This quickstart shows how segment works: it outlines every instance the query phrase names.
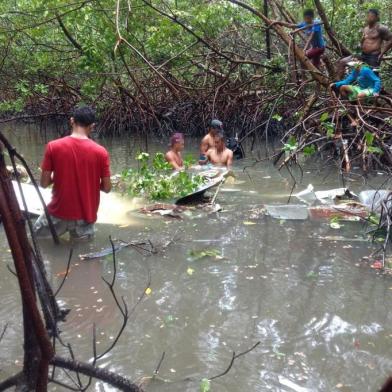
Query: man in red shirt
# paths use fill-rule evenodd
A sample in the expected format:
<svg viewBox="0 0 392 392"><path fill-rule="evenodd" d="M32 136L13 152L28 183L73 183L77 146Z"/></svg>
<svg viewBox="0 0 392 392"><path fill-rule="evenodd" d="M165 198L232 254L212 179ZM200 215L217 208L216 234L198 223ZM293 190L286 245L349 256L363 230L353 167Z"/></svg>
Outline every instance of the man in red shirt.
<svg viewBox="0 0 392 392"><path fill-rule="evenodd" d="M53 184L53 192L52 199L48 206L48 210L52 218L59 236L69 232L72 238L91 238L94 233L94 224L97 218L101 190L108 193L111 189L109 152L89 138L95 124L95 111L89 107L81 107L76 109L71 119L72 131L71 135L63 138L52 141L47 144L43 161L41 167L42 171L40 183L43 189ZM49 235L48 224L44 214L35 222L35 231L40 237Z"/></svg>

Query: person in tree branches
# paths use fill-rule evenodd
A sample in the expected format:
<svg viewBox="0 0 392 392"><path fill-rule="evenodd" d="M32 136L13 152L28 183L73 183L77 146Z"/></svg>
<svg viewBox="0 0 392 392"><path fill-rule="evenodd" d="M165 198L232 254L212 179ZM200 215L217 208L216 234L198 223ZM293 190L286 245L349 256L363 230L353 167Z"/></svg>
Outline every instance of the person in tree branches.
<svg viewBox="0 0 392 392"><path fill-rule="evenodd" d="M217 133L222 132L223 132L223 124L220 120L216 119L213 119L210 124L207 135L205 135L201 142L200 149L200 154L199 163L202 164L207 163L207 159L206 154L209 149L214 148L215 144L214 143L214 139Z"/></svg>
<svg viewBox="0 0 392 392"><path fill-rule="evenodd" d="M357 99L360 101L367 97L377 97L381 90L381 80L369 66L360 61L358 56L357 61L348 64L353 67L352 72L344 79L338 82L330 84L332 88L339 89L340 94L344 97L348 97L349 100L353 100Z"/></svg>
<svg viewBox="0 0 392 392"><path fill-rule="evenodd" d="M323 35L322 26L322 22L315 18L314 9L306 9L303 14L303 21L298 24L294 24L281 21L275 21L271 24L276 24L295 29L291 34L295 34L304 31L306 37L306 41L304 49L306 55L317 68L320 68L321 58L325 51L326 44Z"/></svg>
<svg viewBox="0 0 392 392"><path fill-rule="evenodd" d="M111 189L109 153L104 148L90 139L96 121L94 109L88 107L80 107L75 110L70 120L72 127L72 132L70 136L52 141L47 144L41 168L42 170L40 184L44 189L53 184L53 191L52 200L47 207L59 236L69 232L71 238L82 239L88 239L94 236L94 224L97 219L97 215L100 199L100 191L108 193ZM36 220L34 227L37 234L44 237L49 235L48 223L44 214Z"/></svg>
<svg viewBox="0 0 392 392"><path fill-rule="evenodd" d="M181 154L184 149L184 137L182 133L174 133L170 139L170 149L165 155L166 161L172 166L174 170L182 170L184 167L183 159Z"/></svg>
<svg viewBox="0 0 392 392"><path fill-rule="evenodd" d="M367 24L362 32L362 36L360 45L361 49L361 60L373 68L379 68L384 55L392 48L392 33L387 26L380 24L380 17L378 9L369 9L367 15ZM343 78L345 67L349 62L353 61L353 56L349 56L342 59L338 63L337 70L338 78Z"/></svg>
<svg viewBox="0 0 392 392"><path fill-rule="evenodd" d="M233 161L233 151L227 148L225 142L225 137L223 132L217 132L214 137L214 146L207 151L205 155L207 159L203 161L200 161L200 164L205 164L208 162L214 165L221 166L225 166L229 169L231 168Z"/></svg>

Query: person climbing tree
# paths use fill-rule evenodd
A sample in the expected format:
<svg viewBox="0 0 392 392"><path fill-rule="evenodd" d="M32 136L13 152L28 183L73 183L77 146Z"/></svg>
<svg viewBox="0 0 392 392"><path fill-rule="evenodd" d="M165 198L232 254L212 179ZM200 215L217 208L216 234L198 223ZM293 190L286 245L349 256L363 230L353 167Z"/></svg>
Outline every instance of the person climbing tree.
<svg viewBox="0 0 392 392"><path fill-rule="evenodd" d="M360 46L361 52L361 60L373 68L379 68L384 55L392 48L392 33L388 28L388 27L380 23L380 15L378 9L369 9L367 15L367 24L363 30ZM349 56L342 59L338 62L337 70L338 77L342 78L344 74L345 66L354 59L353 56Z"/></svg>
<svg viewBox="0 0 392 392"><path fill-rule="evenodd" d="M315 14L313 9L306 9L303 14L303 21L297 24L288 23L283 21L275 21L271 24L276 24L295 29L292 33L292 35L304 31L306 38L306 42L304 48L305 54L312 62L317 68L320 68L321 61L321 57L324 53L326 44L323 35L322 24L321 20L315 19Z"/></svg>

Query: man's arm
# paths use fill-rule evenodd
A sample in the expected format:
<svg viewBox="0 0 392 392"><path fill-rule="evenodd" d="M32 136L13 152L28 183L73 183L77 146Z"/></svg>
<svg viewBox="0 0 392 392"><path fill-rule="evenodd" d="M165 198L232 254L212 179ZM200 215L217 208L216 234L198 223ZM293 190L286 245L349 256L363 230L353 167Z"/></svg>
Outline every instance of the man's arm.
<svg viewBox="0 0 392 392"><path fill-rule="evenodd" d="M229 170L230 169L233 163L233 151L230 150L228 153L228 157L226 162L226 166Z"/></svg>
<svg viewBox="0 0 392 392"><path fill-rule="evenodd" d="M209 143L206 135L202 140L200 146L200 153L202 154L206 154L209 148Z"/></svg>
<svg viewBox="0 0 392 392"><path fill-rule="evenodd" d="M386 53L392 48L392 38L391 41L389 41L385 44L383 49L380 54L380 61Z"/></svg>
<svg viewBox="0 0 392 392"><path fill-rule="evenodd" d="M174 170L180 170L183 168L180 165L179 166L170 152L167 152L165 156L167 162L172 166Z"/></svg>
<svg viewBox="0 0 392 392"><path fill-rule="evenodd" d="M208 163L209 161L210 154L210 150L209 150L204 153L204 154L206 158L205 160L199 160L199 164L202 165L204 165Z"/></svg>
<svg viewBox="0 0 392 392"><path fill-rule="evenodd" d="M374 71L369 68L367 68L366 71L367 75L374 83L374 88L373 88L375 97L376 96L378 96L381 90L382 82L381 84L381 79L376 75Z"/></svg>
<svg viewBox="0 0 392 392"><path fill-rule="evenodd" d="M105 149L103 156L102 155L102 160L101 177L100 190L108 194L111 190L112 186L110 175L111 175L110 170L110 158L108 153Z"/></svg>
<svg viewBox="0 0 392 392"><path fill-rule="evenodd" d="M381 51L379 58L381 60L384 55L392 48L392 32L385 26L380 26L379 31L379 33L381 37L385 43Z"/></svg>
<svg viewBox="0 0 392 392"><path fill-rule="evenodd" d="M46 188L52 184L53 182L53 178L52 174L54 171L54 165L52 157L52 150L51 145L52 144L48 143L45 149L44 156L43 160L41 164L41 174L40 183L41 187Z"/></svg>
<svg viewBox="0 0 392 392"><path fill-rule="evenodd" d="M353 83L357 78L358 74L354 69L346 78L338 82L334 83L334 85L338 88L342 86L343 85L349 85Z"/></svg>
<svg viewBox="0 0 392 392"><path fill-rule="evenodd" d="M111 178L109 177L104 177L101 179L101 183L100 190L106 193L108 193L110 192L112 187Z"/></svg>
<svg viewBox="0 0 392 392"><path fill-rule="evenodd" d="M52 176L52 172L50 171L44 170L41 172L40 185L42 188L46 188L52 184L53 182Z"/></svg>

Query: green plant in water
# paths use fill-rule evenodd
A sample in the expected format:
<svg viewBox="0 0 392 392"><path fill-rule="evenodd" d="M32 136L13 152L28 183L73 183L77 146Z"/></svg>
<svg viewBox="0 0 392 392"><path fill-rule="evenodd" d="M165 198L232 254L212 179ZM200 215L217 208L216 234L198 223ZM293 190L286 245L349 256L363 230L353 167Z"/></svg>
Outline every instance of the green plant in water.
<svg viewBox="0 0 392 392"><path fill-rule="evenodd" d="M335 125L334 123L325 121L326 122L322 122L321 125L322 129L326 132L327 138L332 138L335 133Z"/></svg>
<svg viewBox="0 0 392 392"><path fill-rule="evenodd" d="M211 390L211 384L209 379L205 378L203 378L200 383L200 392L210 392Z"/></svg>
<svg viewBox="0 0 392 392"><path fill-rule="evenodd" d="M189 251L189 255L194 261L199 260L207 257L211 257L216 259L220 259L222 258L221 253L219 250L215 249L205 249L201 250L191 250Z"/></svg>
<svg viewBox="0 0 392 392"><path fill-rule="evenodd" d="M305 147L304 146L303 152L306 157L308 157L314 155L316 151L316 146L313 144L310 145Z"/></svg>
<svg viewBox="0 0 392 392"><path fill-rule="evenodd" d="M375 137L376 136L372 133L368 131L366 131L364 137L368 152L374 154L383 154L383 152L380 148L373 145Z"/></svg>
<svg viewBox="0 0 392 392"><path fill-rule="evenodd" d="M196 160L191 154L187 154L184 158L183 160L184 166L187 169L198 162Z"/></svg>
<svg viewBox="0 0 392 392"><path fill-rule="evenodd" d="M368 216L368 220L369 224L374 226L378 226L380 221L380 216L373 212L371 212Z"/></svg>
<svg viewBox="0 0 392 392"><path fill-rule="evenodd" d="M122 172L117 188L121 191L131 196L141 196L153 200L167 200L188 195L193 192L204 183L203 177L185 172L174 173L171 167L166 161L163 153L157 153L151 158L148 153L142 152L135 157L139 164L137 169L128 169Z"/></svg>
<svg viewBox="0 0 392 392"><path fill-rule="evenodd" d="M295 137L293 136L292 136L288 139L287 143L284 144L283 150L287 152L294 152L296 151L298 147L298 143Z"/></svg>
<svg viewBox="0 0 392 392"><path fill-rule="evenodd" d="M338 216L335 216L330 219L330 227L334 229L339 229L341 228L340 219Z"/></svg>

